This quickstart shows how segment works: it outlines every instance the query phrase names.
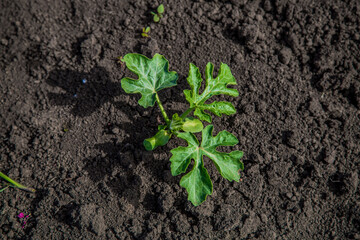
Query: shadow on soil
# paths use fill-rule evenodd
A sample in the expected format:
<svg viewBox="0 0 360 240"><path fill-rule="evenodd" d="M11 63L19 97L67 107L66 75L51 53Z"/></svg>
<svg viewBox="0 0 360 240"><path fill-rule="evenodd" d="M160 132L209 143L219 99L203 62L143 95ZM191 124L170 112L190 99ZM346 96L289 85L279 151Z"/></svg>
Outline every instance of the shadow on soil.
<svg viewBox="0 0 360 240"><path fill-rule="evenodd" d="M50 73L48 78L46 81L50 86L62 88L66 93L49 93L48 96L51 104L61 106L72 105L73 107L71 112L73 115L83 117L88 116L99 108L105 103L112 100L115 97L121 95L121 89L120 82L115 83L110 81L107 71L101 67L94 67L89 73L73 71L74 70L55 70Z"/></svg>
<svg viewBox="0 0 360 240"><path fill-rule="evenodd" d="M161 117L161 113L158 111L157 107L145 109L140 106L130 107L128 102L118 101L114 101L114 98L124 94L121 88L120 82L111 82L107 71L101 67L95 67L88 73L69 70L55 70L51 72L46 82L51 86L63 89L66 93L49 93L48 96L51 104L61 106L72 105L71 113L75 116L81 117L85 117L90 115L100 108L103 104L109 102L126 115L130 121L129 123L109 123L104 127L103 134L109 135L113 135L112 141L95 145L94 148L99 150L104 154L90 158L84 159L85 165L85 169L89 174L91 180L95 183L104 182L115 193L120 197L124 197L130 203L135 207L139 206L141 198L140 188L142 184L142 180L136 168L141 161L145 161L146 168L153 175L157 182L162 182L163 180L161 169L167 168L168 162L160 161L154 161L153 153L145 151L142 144L143 140L154 135L157 131L157 126L159 123L156 116ZM166 89L162 91L163 103L170 99L180 99L179 90ZM66 208L59 218L65 222L69 222L68 215L73 206L69 206L70 210ZM143 205L150 206L154 199L146 195ZM116 128L123 131L125 136L121 136L112 130ZM128 113L134 112L134 108L139 114L135 116ZM168 114L172 115L176 111L169 109ZM149 112L145 117L144 113L145 111Z"/></svg>

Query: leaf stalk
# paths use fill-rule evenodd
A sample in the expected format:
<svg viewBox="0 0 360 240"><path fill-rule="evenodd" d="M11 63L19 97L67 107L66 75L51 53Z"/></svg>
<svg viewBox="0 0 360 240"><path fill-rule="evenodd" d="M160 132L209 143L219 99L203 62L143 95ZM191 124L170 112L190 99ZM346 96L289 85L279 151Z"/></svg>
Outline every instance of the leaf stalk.
<svg viewBox="0 0 360 240"><path fill-rule="evenodd" d="M180 117L181 119L185 119L194 109L195 108L188 108Z"/></svg>
<svg viewBox="0 0 360 240"><path fill-rule="evenodd" d="M167 115L165 110L159 98L158 93L156 93L155 96L157 102L161 112L167 125L171 124L170 123L170 120Z"/></svg>

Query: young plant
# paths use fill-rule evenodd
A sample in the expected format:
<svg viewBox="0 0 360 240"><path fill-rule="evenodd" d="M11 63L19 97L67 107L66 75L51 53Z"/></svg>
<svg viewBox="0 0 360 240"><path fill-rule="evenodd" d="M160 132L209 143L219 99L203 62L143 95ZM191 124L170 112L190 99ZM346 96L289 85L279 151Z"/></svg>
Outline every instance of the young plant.
<svg viewBox="0 0 360 240"><path fill-rule="evenodd" d="M141 33L142 37L144 37L148 38L149 37L150 27L146 27L145 29L145 26L142 30L142 35Z"/></svg>
<svg viewBox="0 0 360 240"><path fill-rule="evenodd" d="M226 87L229 85L236 85L236 81L231 72L229 67L225 64L221 63L218 76L214 79L213 74L214 67L212 63L207 64L205 72L205 79L206 83L205 88L200 95L199 90L203 81L199 70L195 65L191 64L187 81L190 85L190 89L184 91L185 98L189 103L189 108L179 116L176 112L170 119L165 111L158 94L160 90L177 85L178 74L173 71L169 72L169 63L162 55L156 54L150 59L140 54L131 53L124 56L123 60L128 68L140 78L138 79L133 79L125 77L121 81L121 85L126 93L140 93L141 97L138 103L145 108L154 106L156 101L165 120L165 125L159 125L157 133L152 137L144 140L143 144L146 150L154 150L156 147L165 145L173 135L186 141L188 145L187 147L181 146L171 150L172 156L170 159L171 165L171 172L174 177L185 172L193 159L194 162L191 170L181 178L180 185L186 189L188 193L188 198L196 207L206 200L207 195L211 195L213 190L213 186L208 173L204 166L203 155L211 159L222 176L230 181L240 181L240 172L244 167L242 161L240 160L243 155L242 151L233 151L229 153L216 151L216 148L220 146L235 146L238 142L237 138L232 134L224 130L213 136L213 125L209 125L204 128L202 121L211 123L212 119L208 111L218 116L224 114L228 115L236 113L235 107L229 102L221 101L214 101L210 103L205 103L213 96L223 94L235 97L239 95L238 90ZM202 136L202 141L200 144L194 133L201 132ZM193 112L194 117L188 117Z"/></svg>
<svg viewBox="0 0 360 240"><path fill-rule="evenodd" d="M164 7L163 4L160 4L157 8L157 13L153 12L150 13L153 15L153 21L157 23L157 22L161 21L160 20L163 16L164 11Z"/></svg>
<svg viewBox="0 0 360 240"><path fill-rule="evenodd" d="M117 63L121 65L125 64L124 63L123 58L123 56L120 56L116 58Z"/></svg>
<svg viewBox="0 0 360 240"><path fill-rule="evenodd" d="M24 186L8 177L8 176L1 172L0 173L0 177L9 182L9 184L4 188L0 189L0 193L1 192L10 187L15 187L20 189L23 190L30 192L35 192L35 189L29 188L25 186Z"/></svg>

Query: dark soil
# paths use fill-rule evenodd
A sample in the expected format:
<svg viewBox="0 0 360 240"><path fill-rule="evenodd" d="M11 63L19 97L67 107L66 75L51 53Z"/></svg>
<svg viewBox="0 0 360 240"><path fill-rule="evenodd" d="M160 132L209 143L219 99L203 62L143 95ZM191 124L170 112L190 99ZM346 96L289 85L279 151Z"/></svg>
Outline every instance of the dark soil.
<svg viewBox="0 0 360 240"><path fill-rule="evenodd" d="M3 0L0 4L0 85L1 91L0 170L24 184L38 189L35 195L12 188L0 193L0 239L303 239L360 239L360 196L359 192L360 156L360 1L260 0L200 1L126 1L122 0L92 1L67 0L57 1L21 1ZM160 97L170 114L184 111L187 107L182 91L188 87L186 80L190 61L198 66L203 73L207 62L214 62L216 71L222 62L228 64L238 82L239 98L219 97L233 102L239 112L235 115L214 118L215 132L225 129L237 136L240 142L234 149L244 150L242 182L229 182L222 178L210 161L204 162L214 183L214 193L199 207L191 206L185 190L179 186L181 176L171 177L169 150L184 142L175 139L152 152L146 152L141 142L155 133L161 115L157 107L144 109L137 104L140 95L128 95L120 88L120 79L130 72L116 62L116 58L131 52L142 53L149 57L158 52L170 61L170 69L179 73L178 86L161 92ZM151 13L161 2L165 5L164 17L159 24L153 23ZM21 212L32 215L23 230L17 215ZM141 38L141 29L151 26L150 38Z"/></svg>

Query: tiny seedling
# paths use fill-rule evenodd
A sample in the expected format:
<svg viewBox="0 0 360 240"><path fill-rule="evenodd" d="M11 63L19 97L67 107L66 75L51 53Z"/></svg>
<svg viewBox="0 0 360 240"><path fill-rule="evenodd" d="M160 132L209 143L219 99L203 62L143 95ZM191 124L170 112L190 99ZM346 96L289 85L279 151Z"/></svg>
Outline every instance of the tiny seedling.
<svg viewBox="0 0 360 240"><path fill-rule="evenodd" d="M120 64L121 69L124 69L125 65L125 64L123 60L123 56L120 56L116 58L116 62L119 64Z"/></svg>
<svg viewBox="0 0 360 240"><path fill-rule="evenodd" d="M157 23L157 22L161 21L160 20L163 16L164 11L164 7L163 4L160 4L157 8L157 13L153 12L150 13L153 15L153 21Z"/></svg>
<svg viewBox="0 0 360 240"><path fill-rule="evenodd" d="M189 103L189 107L185 112L180 115L175 113L170 120L160 100L158 93L160 90L177 85L178 74L173 71L169 72L169 63L162 55L156 54L150 59L140 54L131 53L124 56L123 60L128 68L140 78L138 79L133 79L126 77L121 80L121 85L126 93L139 93L142 95L138 103L145 108L154 106L156 101L165 120L165 125L159 125L157 133L152 137L144 140L143 144L145 149L149 151L166 144L170 139L173 136L183 139L188 143L188 147L180 146L171 150L172 156L170 159L171 165L171 172L173 177L186 172L192 160L194 160L191 170L181 178L180 185L186 189L188 193L188 199L193 205L197 206L206 200L207 196L212 194L213 188L212 182L208 173L204 166L203 155L211 159L222 176L230 181L234 180L238 182L240 179L240 175L239 171L244 168L241 158L244 152L236 150L229 153L217 151L216 147L225 146L235 146L238 142L237 138L232 134L224 130L213 136L213 125L209 125L204 128L202 121L211 123L212 117L206 111L210 112L220 117L223 114L229 115L236 113L235 107L229 102L221 101L214 101L210 103L205 103L213 96L223 94L235 97L239 95L238 90L226 87L229 85L237 85L236 81L227 65L222 63L220 67L218 76L214 79L213 74L214 67L212 63L207 64L205 72L205 78L206 84L204 89L200 95L199 90L203 81L199 70L194 64L190 64L189 74L187 81L191 88L183 91L186 99ZM201 132L202 136L202 141L200 144L194 133ZM194 117L188 117L193 112Z"/></svg>
<svg viewBox="0 0 360 240"><path fill-rule="evenodd" d="M123 56L120 56L116 58L117 60L118 65L119 64L123 64Z"/></svg>
<svg viewBox="0 0 360 240"><path fill-rule="evenodd" d="M1 192L10 187L15 187L25 191L31 192L35 192L35 189L24 186L8 177L8 176L1 172L0 173L0 177L7 181L8 182L10 183L8 184L7 185L7 186L1 189L0 188L0 192Z"/></svg>
<svg viewBox="0 0 360 240"><path fill-rule="evenodd" d="M145 26L142 30L142 35L141 33L142 37L146 37L147 38L151 36L149 36L150 28L151 27L146 27L145 29Z"/></svg>

